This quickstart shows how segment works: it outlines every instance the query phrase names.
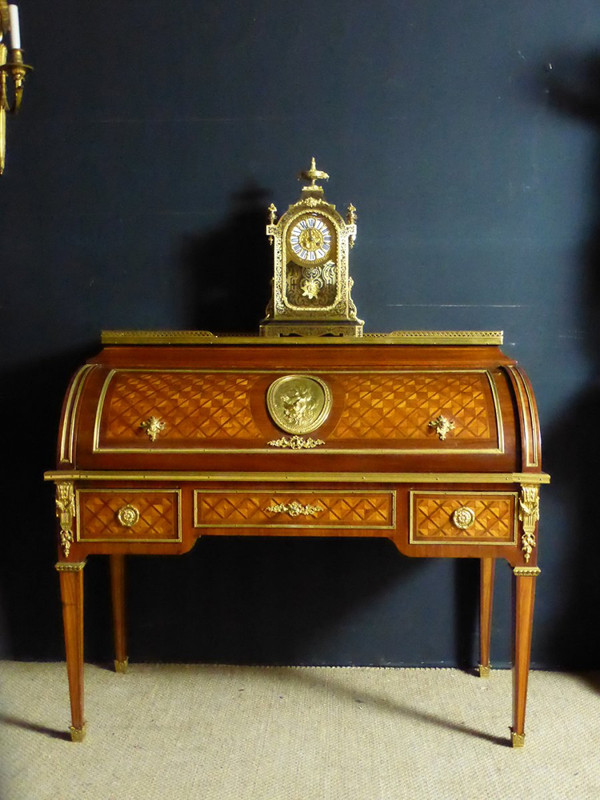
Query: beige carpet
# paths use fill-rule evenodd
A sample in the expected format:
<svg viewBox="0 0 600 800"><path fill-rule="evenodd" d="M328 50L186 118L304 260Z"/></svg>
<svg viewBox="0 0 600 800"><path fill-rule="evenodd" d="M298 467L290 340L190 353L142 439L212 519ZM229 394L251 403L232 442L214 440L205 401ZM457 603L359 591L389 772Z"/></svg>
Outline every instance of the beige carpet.
<svg viewBox="0 0 600 800"><path fill-rule="evenodd" d="M349 668L266 668L188 665L133 665L125 676L97 666L86 666L87 739L79 745L64 737L69 722L65 664L0 663L2 709L0 733L1 756L0 797L4 800L233 800L358 800L524 798L569 798L580 800L600 798L600 682L598 676L532 672L530 682L526 747L517 751L508 746L511 715L511 672L497 670L488 681L456 670Z"/></svg>

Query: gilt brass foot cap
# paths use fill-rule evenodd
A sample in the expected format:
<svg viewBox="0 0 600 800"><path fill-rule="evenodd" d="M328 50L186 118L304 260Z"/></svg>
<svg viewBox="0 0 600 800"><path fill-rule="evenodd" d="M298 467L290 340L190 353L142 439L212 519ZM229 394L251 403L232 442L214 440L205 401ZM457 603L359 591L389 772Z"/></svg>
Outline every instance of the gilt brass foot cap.
<svg viewBox="0 0 600 800"><path fill-rule="evenodd" d="M114 660L114 666L116 674L117 672L122 674L127 673L128 669L128 659L127 657L124 661Z"/></svg>
<svg viewBox="0 0 600 800"><path fill-rule="evenodd" d="M86 725L85 723L81 728L77 728L72 726L71 725L69 729L72 742L81 742L84 740L86 733Z"/></svg>
<svg viewBox="0 0 600 800"><path fill-rule="evenodd" d="M520 748L524 747L525 743L525 733L519 734L511 730L511 740L513 748Z"/></svg>
<svg viewBox="0 0 600 800"><path fill-rule="evenodd" d="M490 677L491 669L491 665L484 665L480 664L478 667L479 672L479 676L482 678L488 678Z"/></svg>

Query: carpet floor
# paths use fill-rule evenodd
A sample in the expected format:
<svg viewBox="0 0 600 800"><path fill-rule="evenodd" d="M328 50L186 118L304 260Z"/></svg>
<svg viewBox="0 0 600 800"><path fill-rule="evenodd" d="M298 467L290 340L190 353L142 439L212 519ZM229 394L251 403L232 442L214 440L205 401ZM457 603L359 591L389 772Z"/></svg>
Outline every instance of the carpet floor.
<svg viewBox="0 0 600 800"><path fill-rule="evenodd" d="M85 667L87 736L83 743L72 743L67 733L69 718L65 664L22 663L0 662L0 796L2 800L315 800L480 800L484 798L599 800L600 796L600 675L534 672L530 676L526 746L522 749L510 748L511 672L495 670L488 680L453 669L336 668L320 667L246 667L194 665L133 665L125 676L94 664Z"/></svg>

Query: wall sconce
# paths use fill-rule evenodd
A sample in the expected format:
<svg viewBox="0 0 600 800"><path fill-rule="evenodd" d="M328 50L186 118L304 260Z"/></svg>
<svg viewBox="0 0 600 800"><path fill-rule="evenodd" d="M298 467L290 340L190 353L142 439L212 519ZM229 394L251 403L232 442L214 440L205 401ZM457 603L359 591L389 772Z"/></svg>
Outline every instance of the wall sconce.
<svg viewBox="0 0 600 800"><path fill-rule="evenodd" d="M24 64L21 43L18 10L16 5L8 4L7 0L0 0L0 174L4 172L6 141L6 113L14 114L18 113L21 103L26 72L33 68L28 65ZM10 34L10 49L4 43ZM11 101L8 87L12 83Z"/></svg>

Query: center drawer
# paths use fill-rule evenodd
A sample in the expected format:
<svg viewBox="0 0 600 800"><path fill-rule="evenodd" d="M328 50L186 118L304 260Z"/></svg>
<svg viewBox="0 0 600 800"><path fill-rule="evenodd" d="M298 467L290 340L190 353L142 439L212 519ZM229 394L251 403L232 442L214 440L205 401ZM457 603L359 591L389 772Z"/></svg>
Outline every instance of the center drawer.
<svg viewBox="0 0 600 800"><path fill-rule="evenodd" d="M199 528L309 528L340 529L394 529L396 525L396 512L395 493L391 491L376 491L360 490L356 491L332 490L315 491L265 490L213 490L197 489L194 493L194 527Z"/></svg>

